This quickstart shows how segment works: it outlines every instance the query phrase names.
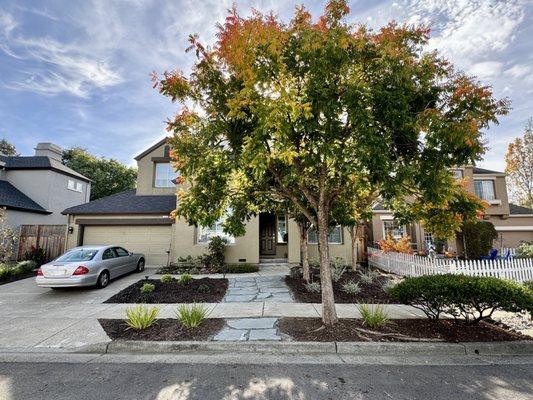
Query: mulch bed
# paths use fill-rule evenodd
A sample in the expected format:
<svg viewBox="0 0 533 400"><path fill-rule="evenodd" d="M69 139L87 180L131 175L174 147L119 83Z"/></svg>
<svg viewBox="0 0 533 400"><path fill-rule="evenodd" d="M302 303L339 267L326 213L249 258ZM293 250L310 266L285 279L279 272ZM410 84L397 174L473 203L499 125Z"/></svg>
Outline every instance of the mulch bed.
<svg viewBox="0 0 533 400"><path fill-rule="evenodd" d="M358 273L351 271L346 271L338 282L333 282L333 286L335 302L339 304L354 303L392 303L393 301L387 293L383 289L383 285L392 278L384 275L378 276L371 284L365 284L360 281ZM313 293L308 291L305 286L305 281L299 277L286 276L285 281L297 301L304 303L321 303L321 293ZM359 293L355 294L347 294L342 289L343 284L351 281L358 283L361 289ZM312 281L320 282L319 276L316 276Z"/></svg>
<svg viewBox="0 0 533 400"><path fill-rule="evenodd" d="M0 285L8 284L9 283L28 278L36 276L36 272L32 271L18 275L14 276L10 276L6 278L0 279Z"/></svg>
<svg viewBox="0 0 533 400"><path fill-rule="evenodd" d="M162 283L160 280L141 280L126 288L105 301L105 303L209 303L213 303L220 302L226 293L228 286L228 279L201 278L192 280L187 284L181 284L176 281ZM155 285L155 290L150 293L140 293L140 287L147 282ZM209 286L209 291L204 291L199 287L204 285Z"/></svg>
<svg viewBox="0 0 533 400"><path fill-rule="evenodd" d="M313 341L322 342L337 341L341 342L360 341L388 341L392 342L427 341L460 342L482 342L532 340L531 337L510 331L483 321L477 325L468 325L462 321L448 320L440 320L436 322L425 319L407 319L391 320L383 327L372 329L366 327L360 319L340 319L338 324L331 327L325 327L319 318L281 318L277 325L280 332L289 335L296 341ZM385 336L379 334L389 334Z"/></svg>
<svg viewBox="0 0 533 400"><path fill-rule="evenodd" d="M198 326L194 328L186 328L176 319L159 319L150 327L143 330L135 330L128 327L122 319L99 319L98 321L109 337L113 340L173 341L204 341L209 340L223 328L225 323L223 319L206 319Z"/></svg>

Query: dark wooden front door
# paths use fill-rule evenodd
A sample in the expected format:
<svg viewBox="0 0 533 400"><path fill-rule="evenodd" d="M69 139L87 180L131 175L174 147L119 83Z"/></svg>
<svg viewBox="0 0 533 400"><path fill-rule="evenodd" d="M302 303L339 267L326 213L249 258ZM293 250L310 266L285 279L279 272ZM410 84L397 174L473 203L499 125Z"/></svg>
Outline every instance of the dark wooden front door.
<svg viewBox="0 0 533 400"><path fill-rule="evenodd" d="M260 255L276 255L276 216L271 214L260 214L260 219L259 223L260 227Z"/></svg>

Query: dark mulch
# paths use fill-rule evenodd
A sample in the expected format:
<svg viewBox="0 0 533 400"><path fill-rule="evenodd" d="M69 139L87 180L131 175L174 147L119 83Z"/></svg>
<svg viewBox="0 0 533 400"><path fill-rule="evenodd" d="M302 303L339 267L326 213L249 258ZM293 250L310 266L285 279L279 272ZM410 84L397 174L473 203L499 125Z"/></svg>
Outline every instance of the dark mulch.
<svg viewBox="0 0 533 400"><path fill-rule="evenodd" d="M141 280L126 288L105 301L105 303L211 303L220 302L224 296L228 287L228 279L201 278L192 280L187 284L181 284L176 281L168 282L164 283L159 280ZM153 292L144 294L140 292L140 287L146 283L150 283L155 285L155 289ZM200 287L204 288L203 284L210 289L204 292Z"/></svg>
<svg viewBox="0 0 533 400"><path fill-rule="evenodd" d="M462 321L448 320L442 320L435 322L425 319L417 319L391 320L382 328L372 329L366 327L360 319L340 319L338 324L331 327L324 327L321 320L317 318L283 318L278 321L278 330L290 336L297 341L316 341L320 342L337 341L343 342L356 341L412 341L407 338L397 338L389 336L380 336L376 333L397 334L413 338L417 341L430 339L447 342L484 342L503 341L532 340L530 337L504 329L489 323L482 322L477 325L468 325ZM363 329L367 331L374 331L376 334L356 330Z"/></svg>
<svg viewBox="0 0 533 400"><path fill-rule="evenodd" d="M351 271L346 271L338 282L333 282L334 297L336 303L354 303L358 302L363 303L392 303L393 301L387 293L383 290L382 286L392 278L385 275L378 276L371 284L365 284L360 281L358 273ZM314 293L310 292L306 289L304 280L298 277L286 276L285 281L292 292L296 300L303 303L321 303L321 293ZM358 283L361 289L359 293L352 295L345 293L342 289L342 285L350 281ZM321 282L317 275L313 280L317 282Z"/></svg>
<svg viewBox="0 0 533 400"><path fill-rule="evenodd" d="M128 327L123 320L117 319L99 319L100 324L107 334L113 340L135 340L158 341L204 341L209 340L221 330L224 326L224 319L206 319L198 326L194 328L186 328L176 319L159 319L149 328L142 330L135 330Z"/></svg>
<svg viewBox="0 0 533 400"><path fill-rule="evenodd" d="M30 271L19 275L13 276L9 276L5 278L0 279L0 285L8 284L9 283L28 278L36 276L36 272L32 271Z"/></svg>

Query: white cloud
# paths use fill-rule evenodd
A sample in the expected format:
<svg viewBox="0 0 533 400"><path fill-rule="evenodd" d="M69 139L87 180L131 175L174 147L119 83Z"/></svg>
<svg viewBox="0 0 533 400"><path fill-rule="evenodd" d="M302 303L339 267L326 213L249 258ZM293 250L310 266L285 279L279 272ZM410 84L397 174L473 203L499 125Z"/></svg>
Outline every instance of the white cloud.
<svg viewBox="0 0 533 400"><path fill-rule="evenodd" d="M518 79L522 78L529 75L531 72L531 66L523 64L517 64L512 67L504 71L504 74L513 78Z"/></svg>
<svg viewBox="0 0 533 400"><path fill-rule="evenodd" d="M473 74L481 79L484 79L499 75L501 72L503 64L501 62L493 61L487 61L485 62L481 62L473 64L469 69L469 72Z"/></svg>

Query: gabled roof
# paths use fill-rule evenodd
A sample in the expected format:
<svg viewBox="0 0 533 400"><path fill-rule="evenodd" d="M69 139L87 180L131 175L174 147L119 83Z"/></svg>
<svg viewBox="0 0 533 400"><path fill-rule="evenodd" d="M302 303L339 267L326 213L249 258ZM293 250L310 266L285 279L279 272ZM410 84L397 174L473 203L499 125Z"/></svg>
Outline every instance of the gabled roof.
<svg viewBox="0 0 533 400"><path fill-rule="evenodd" d="M133 189L76 206L64 210L62 214L80 215L84 214L163 214L167 215L176 208L176 195L136 195L136 190Z"/></svg>
<svg viewBox="0 0 533 400"><path fill-rule="evenodd" d="M4 168L7 170L17 170L26 169L31 170L46 169L50 169L63 174L74 177L90 183L90 179L66 166L58 160L45 156L2 156L0 158L5 164Z"/></svg>
<svg viewBox="0 0 533 400"><path fill-rule="evenodd" d="M45 209L8 182L0 179L0 207L4 207L11 209L46 214L50 214L51 212Z"/></svg>
<svg viewBox="0 0 533 400"><path fill-rule="evenodd" d="M483 175L500 174L505 174L502 172L494 171L476 167L474 167L473 170L473 174Z"/></svg>
<svg viewBox="0 0 533 400"><path fill-rule="evenodd" d="M509 203L510 213L510 215L533 215L533 209L526 207Z"/></svg>
<svg viewBox="0 0 533 400"><path fill-rule="evenodd" d="M166 137L164 138L149 148L138 155L133 159L138 160L142 158L148 154L162 145L165 144L168 139L168 137Z"/></svg>

